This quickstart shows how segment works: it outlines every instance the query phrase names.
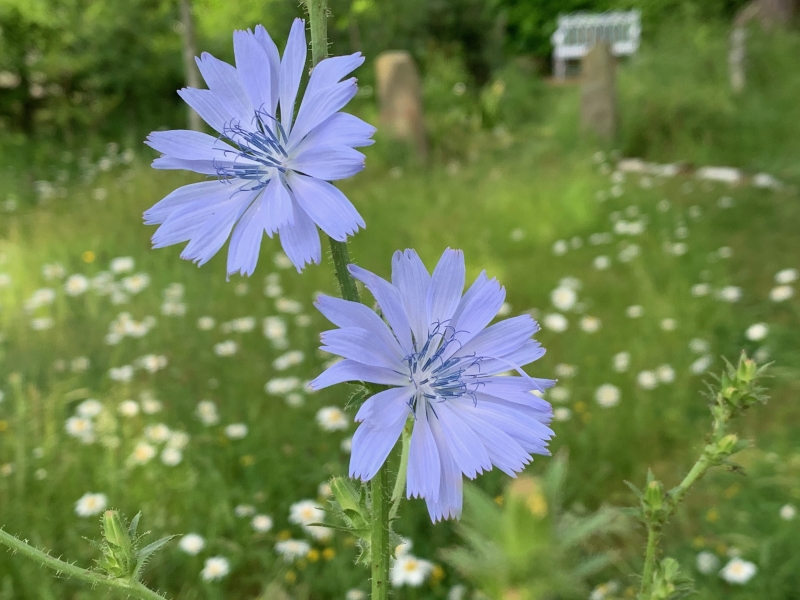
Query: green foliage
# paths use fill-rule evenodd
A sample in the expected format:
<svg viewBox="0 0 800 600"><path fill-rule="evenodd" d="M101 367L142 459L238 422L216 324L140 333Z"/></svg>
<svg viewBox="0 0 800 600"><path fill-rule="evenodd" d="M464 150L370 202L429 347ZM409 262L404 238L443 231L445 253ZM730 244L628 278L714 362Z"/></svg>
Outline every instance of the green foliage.
<svg viewBox="0 0 800 600"><path fill-rule="evenodd" d="M524 475L509 483L503 496L494 500L472 484L465 487L465 513L455 529L463 545L442 552L444 559L490 598L499 600L511 596L525 600L541 600L552 597L577 598L588 592L586 580L609 566L614 560L614 552L598 549L600 538L607 545L612 534L620 534L626 530L625 521L617 511L607 507L591 513L570 511L563 506L563 494L567 468L566 453L561 453L554 458L539 479Z"/></svg>

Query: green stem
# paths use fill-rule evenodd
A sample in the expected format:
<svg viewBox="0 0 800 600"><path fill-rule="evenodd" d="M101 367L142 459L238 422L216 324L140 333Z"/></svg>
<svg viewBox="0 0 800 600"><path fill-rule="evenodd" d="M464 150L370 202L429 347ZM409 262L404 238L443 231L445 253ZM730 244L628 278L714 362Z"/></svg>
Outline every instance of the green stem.
<svg viewBox="0 0 800 600"><path fill-rule="evenodd" d="M650 596L652 592L653 574L655 565L659 539L661 523L651 522L648 525L648 535L645 559L639 596L639 600L650 600Z"/></svg>
<svg viewBox="0 0 800 600"><path fill-rule="evenodd" d="M355 279L350 274L347 267L350 263L350 259L347 242L340 242L333 239L329 238L331 253L333 259L336 277L340 287L340 292L343 299L360 303L360 297Z"/></svg>
<svg viewBox="0 0 800 600"><path fill-rule="evenodd" d="M12 550L60 574L65 574L93 585L98 584L124 591L127 595L144 600L165 600L165 597L149 589L137 581L122 579L112 579L100 574L77 566L53 557L41 551L1 529L0 530L0 544L4 544Z"/></svg>
<svg viewBox="0 0 800 600"><path fill-rule="evenodd" d="M372 600L388 600L390 554L389 549L389 507L387 467L385 462L371 481L372 499L371 548ZM309 14L311 34L312 68L328 56L327 25L328 12L327 7L328 0L304 0ZM329 237L330 246L336 277L340 287L341 296L346 300L359 302L360 298L356 282L347 269L350 260L347 242L340 242ZM402 469L403 477L406 469Z"/></svg>
<svg viewBox="0 0 800 600"><path fill-rule="evenodd" d="M710 468L712 463L704 452L687 475L685 477L678 487L671 491L668 497L670 504L669 503L670 514L673 512L694 483L704 475L706 471Z"/></svg>
<svg viewBox="0 0 800 600"><path fill-rule="evenodd" d="M388 580L390 556L389 549L389 508L387 494L388 482L387 471L385 463L371 481L373 521L371 525L372 529L371 536L371 568L372 580L371 585L372 591L371 600L387 600L389 584Z"/></svg>
<svg viewBox="0 0 800 600"><path fill-rule="evenodd" d="M408 424L414 421L409 421L404 428L402 436L402 444L400 464L391 499L391 508L389 514L389 521L393 520L396 516L401 502L406 482L406 477L410 446L410 442L412 430Z"/></svg>

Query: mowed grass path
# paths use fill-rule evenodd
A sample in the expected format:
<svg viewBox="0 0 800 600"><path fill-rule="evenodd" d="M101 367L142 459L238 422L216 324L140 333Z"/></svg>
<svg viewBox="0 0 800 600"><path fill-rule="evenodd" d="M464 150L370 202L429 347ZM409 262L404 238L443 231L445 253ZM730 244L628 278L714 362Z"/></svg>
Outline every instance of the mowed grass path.
<svg viewBox="0 0 800 600"><path fill-rule="evenodd" d="M149 170L144 157L101 173L91 184L65 183L66 197L3 217L0 271L11 279L0 291L2 332L0 431L0 510L5 528L88 565L92 555L81 536L97 536L96 520L76 517L73 504L86 492L100 492L129 515L143 509L146 526L158 533L200 532L208 546L197 558L169 551L149 573L154 585L180 598L256 597L274 579L298 598L340 598L348 588L365 586L366 573L352 565L355 550L340 534L313 547L334 549L318 559L285 564L272 549L277 538L309 536L287 521L290 504L319 495L319 484L346 471L348 456L341 443L355 430L324 431L314 418L321 407L346 405L346 386L298 397L265 393L264 384L277 377L313 378L329 358L318 354L318 332L329 327L311 306L316 292L336 293L328 259L302 273L276 266L277 240L265 241L255 277L225 279L224 252L201 269L178 258L180 248L150 250L149 237L155 229L141 225L141 212L191 176ZM465 250L469 282L483 269L505 284L511 315L530 310L542 322L557 311L569 322L563 333L545 328L538 336L549 353L527 371L561 380L549 397L560 410L553 448L570 450L569 499L587 506L634 501L622 480L641 482L649 466L670 485L686 470L708 424L701 377L689 370L704 355L718 372L723 354L734 360L742 349L777 362L772 403L741 422L741 430L759 447L743 456L755 474L731 493L731 475L718 475L691 501L670 544L691 563L693 548L738 544L755 560L760 543L798 525L777 520L778 507L798 498L798 407L800 297L776 303L768 298L780 270L800 267L800 205L795 187L771 190L698 181L690 175L663 178L613 174L613 162L594 160L589 150L564 156L546 145L520 141L503 150L487 150L471 164L392 168L370 157L366 171L342 186L368 223L351 244L351 254L360 265L388 277L392 251L414 247L430 267L447 246ZM119 305L93 290L74 297L64 294L64 279L44 280L43 265L60 262L66 273L95 277L120 255L135 258L135 272L149 275L149 285ZM0 598L95 597L72 583L50 581L35 567L13 558L0 564ZM165 466L157 456L143 465L129 459L148 426L162 423L191 436L179 466ZM431 526L421 501L405 505L400 530L415 542L414 553L429 559L453 540L449 525ZM95 420L96 442L87 444L65 433L65 422L84 398L99 398L105 409ZM156 324L143 337L126 337L112 346L103 341L121 311L140 323L153 316ZM154 373L138 368L130 382L113 381L108 372L150 354L167 357L168 366ZM232 574L220 583L202 584L198 577L204 556L223 555L232 562ZM121 417L117 405L144 392L162 401L163 409L155 414ZM276 520L273 531L259 535L233 509L243 503ZM261 319L279 314L287 325L286 347L277 347L261 334ZM177 282L183 286L183 316L161 315L164 289ZM448 572L418 592L416 598L442 598L457 576ZM568 311L554 308L550 293L561 284L577 291L577 302ZM55 288L55 302L26 312L24 305L36 289ZM205 398L217 404L219 424L205 426L197 416L197 403ZM640 541L633 535L618 565L621 574L635 568ZM620 388L619 404L603 408L594 394L603 383ZM227 331L220 325L245 316L257 319L253 332ZM292 349L303 352L304 361L280 370L272 362ZM735 597L713 578L699 583L708 597ZM756 581L735 598L780 597ZM769 332L761 342L746 339L746 328L763 321ZM229 439L223 427L244 422L249 429L244 439ZM479 481L494 494L507 479L494 472ZM621 373L613 368L615 353L629 352L629 366ZM746 520L726 519L726 502L737 511L754 511ZM236 353L219 357L215 344L236 341ZM89 370L72 373L70 360L88 357ZM196 325L200 316L213 316L216 327L206 332ZM32 330L32 318L53 318L52 328ZM763 585L777 566L762 555ZM656 372L656 386L642 385L642 370ZM726 286L740 287L740 299L729 303L718 296L735 296ZM297 312L287 312L284 298L300 302ZM696 284L707 284L708 295L692 296ZM534 473L549 459L541 457L530 467ZM104 436L117 439L119 445L101 443Z"/></svg>

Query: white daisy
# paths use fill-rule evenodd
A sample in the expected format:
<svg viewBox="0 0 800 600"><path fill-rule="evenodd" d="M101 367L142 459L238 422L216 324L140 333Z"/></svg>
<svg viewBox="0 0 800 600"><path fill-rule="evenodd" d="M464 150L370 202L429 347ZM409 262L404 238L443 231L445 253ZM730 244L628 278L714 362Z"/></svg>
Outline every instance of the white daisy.
<svg viewBox="0 0 800 600"><path fill-rule="evenodd" d="M336 407L324 407L317 412L316 418L317 422L322 429L329 431L343 430L348 428L349 422L344 412L340 409Z"/></svg>
<svg viewBox="0 0 800 600"><path fill-rule="evenodd" d="M620 390L618 387L611 384L604 384L599 386L595 393L595 400L601 407L608 408L615 406L619 403L621 395Z"/></svg>
<svg viewBox="0 0 800 600"><path fill-rule="evenodd" d="M96 515L104 511L107 505L107 498L105 494L99 493L86 493L75 503L75 511L78 516L85 517Z"/></svg>
<svg viewBox="0 0 800 600"><path fill-rule="evenodd" d="M251 521L251 526L256 532L263 533L270 531L273 527L273 522L272 518L267 515L260 514L253 517Z"/></svg>
<svg viewBox="0 0 800 600"><path fill-rule="evenodd" d="M406 585L413 587L418 587L423 584L430 574L433 568L433 564L431 562L417 558L409 554L405 554L397 558L392 565L390 575L391 584L395 587L399 587Z"/></svg>
<svg viewBox="0 0 800 600"><path fill-rule="evenodd" d="M754 563L735 557L728 562L720 572L720 576L729 583L742 585L747 583L757 573L757 568Z"/></svg>
<svg viewBox="0 0 800 600"><path fill-rule="evenodd" d="M182 536L178 544L180 549L187 554L194 556L203 550L205 546L205 541L203 537L195 533L189 533L183 536Z"/></svg>
<svg viewBox="0 0 800 600"><path fill-rule="evenodd" d="M230 571L230 565L228 560L221 556L216 556L206 559L203 570L201 572L201 578L205 581L213 581L221 579L228 575Z"/></svg>

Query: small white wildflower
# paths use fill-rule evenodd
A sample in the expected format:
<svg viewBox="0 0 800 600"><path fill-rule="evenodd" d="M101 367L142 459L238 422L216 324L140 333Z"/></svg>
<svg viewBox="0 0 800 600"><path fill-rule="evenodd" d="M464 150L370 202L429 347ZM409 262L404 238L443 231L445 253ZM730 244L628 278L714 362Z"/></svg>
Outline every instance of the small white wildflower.
<svg viewBox="0 0 800 600"><path fill-rule="evenodd" d="M398 557L392 565L390 573L390 578L391 584L395 587L400 587L406 585L413 587L420 587L428 577L433 569L433 565L431 562L417 558L409 554Z"/></svg>
<svg viewBox="0 0 800 600"><path fill-rule="evenodd" d="M719 568L720 562L719 558L714 554L708 551L702 551L697 554L696 561L696 567L699 572L706 575L715 571Z"/></svg>
<svg viewBox="0 0 800 600"><path fill-rule="evenodd" d="M129 459L132 464L146 464L157 454L156 448L146 442L140 441L142 442L137 443Z"/></svg>
<svg viewBox="0 0 800 600"><path fill-rule="evenodd" d="M644 312L644 308L640 305L634 305L627 307L625 313L627 317L632 318L639 318L643 316Z"/></svg>
<svg viewBox="0 0 800 600"><path fill-rule="evenodd" d="M270 531L273 527L273 522L272 518L267 515L260 514L253 517L251 521L251 526L256 532L263 533Z"/></svg>
<svg viewBox="0 0 800 600"><path fill-rule="evenodd" d="M167 466L176 466L182 462L183 455L180 449L171 446L167 446L161 453L160 457L163 464Z"/></svg>
<svg viewBox="0 0 800 600"><path fill-rule="evenodd" d="M667 364L659 366L656 370L656 375L660 383L670 383L674 381L675 377L675 372L673 368Z"/></svg>
<svg viewBox="0 0 800 600"><path fill-rule="evenodd" d="M238 345L235 341L231 340L227 340L225 341L214 345L214 352L217 356L224 357L231 356L236 353L238 349Z"/></svg>
<svg viewBox="0 0 800 600"><path fill-rule="evenodd" d="M77 438L82 439L94 434L94 426L92 420L82 417L74 416L68 418L65 423L65 429L68 435Z"/></svg>
<svg viewBox="0 0 800 600"><path fill-rule="evenodd" d="M88 370L91 364L89 357L78 357L70 360L70 371L74 373L82 373Z"/></svg>
<svg viewBox="0 0 800 600"><path fill-rule="evenodd" d="M671 318L666 318L661 320L660 325L661 329L665 331L673 331L677 328L677 323L675 319Z"/></svg>
<svg viewBox="0 0 800 600"><path fill-rule="evenodd" d="M694 297L701 297L709 295L711 291L710 285L706 283L700 283L692 286L691 291L691 295Z"/></svg>
<svg viewBox="0 0 800 600"><path fill-rule="evenodd" d="M205 581L215 581L223 578L229 574L230 570L230 565L228 560L221 556L214 556L205 560L204 568L201 572L201 578Z"/></svg>
<svg viewBox="0 0 800 600"><path fill-rule="evenodd" d="M198 319L197 324L198 329L206 331L213 329L215 325L215 319L210 316L203 316Z"/></svg>
<svg viewBox="0 0 800 600"><path fill-rule="evenodd" d="M137 273L139 274L132 275L121 280L121 284L124 290L132 294L137 294L146 288L150 282L150 276L145 273Z"/></svg>
<svg viewBox="0 0 800 600"><path fill-rule="evenodd" d="M127 257L118 257L111 260L109 268L112 273L119 274L130 272L134 269L135 263L134 259L131 257L125 256Z"/></svg>
<svg viewBox="0 0 800 600"><path fill-rule="evenodd" d="M727 302L732 303L738 302L742 296L742 291L740 287L736 286L726 286L717 291L717 299Z"/></svg>
<svg viewBox="0 0 800 600"><path fill-rule="evenodd" d="M616 372L622 372L626 371L629 367L630 363L630 353L626 352L620 352L615 354L613 358L613 367Z"/></svg>
<svg viewBox="0 0 800 600"><path fill-rule="evenodd" d="M727 563L720 572L720 576L729 583L742 585L747 583L757 573L757 568L754 563L735 557Z"/></svg>
<svg viewBox="0 0 800 600"><path fill-rule="evenodd" d="M569 322L561 313L551 313L544 316L543 324L546 328L557 333L565 332L568 327Z"/></svg>
<svg viewBox="0 0 800 600"><path fill-rule="evenodd" d="M144 430L145 437L147 437L151 442L162 443L168 441L172 434L171 430L164 424L157 424L155 425L147 426Z"/></svg>
<svg viewBox="0 0 800 600"><path fill-rule="evenodd" d="M113 368L109 369L109 377L114 381L126 383L131 381L133 377L134 371L133 366L129 365L125 365L121 367Z"/></svg>
<svg viewBox="0 0 800 600"><path fill-rule="evenodd" d="M794 288L789 285L781 285L774 288L770 291L769 296L770 300L774 302L782 302L787 300L791 298L794 294Z"/></svg>
<svg viewBox="0 0 800 600"><path fill-rule="evenodd" d="M554 368L557 377L562 378L571 378L578 374L578 367L575 365L564 363L558 363Z"/></svg>
<svg viewBox="0 0 800 600"><path fill-rule="evenodd" d="M562 422L569 420L571 417L572 412L569 408L565 407L556 407L553 412L553 417L555 421Z"/></svg>
<svg viewBox="0 0 800 600"><path fill-rule="evenodd" d="M304 558L307 556L311 549L310 545L306 542L301 540L288 539L288 540L279 541L275 546L275 550L282 556L285 562L291 562L299 558Z"/></svg>
<svg viewBox="0 0 800 600"><path fill-rule="evenodd" d="M798 270L793 268L789 268L779 271L775 276L775 282L780 285L784 285L789 284L795 282L798 278Z"/></svg>
<svg viewBox="0 0 800 600"><path fill-rule="evenodd" d="M219 421L219 417L216 406L211 400L203 400L198 403L196 411L196 415L203 424L207 426L211 426L216 425Z"/></svg>
<svg viewBox="0 0 800 600"><path fill-rule="evenodd" d="M139 412L140 408L139 404L135 401L131 400L125 400L118 406L118 410L121 415L127 417L131 417L136 416Z"/></svg>
<svg viewBox="0 0 800 600"><path fill-rule="evenodd" d="M779 512L780 518L787 521L793 520L796 516L797 512L795 506L790 504L785 504L787 505L782 506Z"/></svg>
<svg viewBox="0 0 800 600"><path fill-rule="evenodd" d="M251 517L256 514L256 509L253 505L245 504L239 504L234 509L234 513L238 518Z"/></svg>
<svg viewBox="0 0 800 600"><path fill-rule="evenodd" d="M611 260L608 256L600 255L595 258L593 262L593 267L598 270L607 270L611 265Z"/></svg>
<svg viewBox="0 0 800 600"><path fill-rule="evenodd" d="M346 454L350 454L352 449L352 437L349 437L342 440L340 444L340 450Z"/></svg>
<svg viewBox="0 0 800 600"><path fill-rule="evenodd" d="M103 511L107 505L107 495L100 493L86 493L75 503L75 511L78 516L85 517L97 515Z"/></svg>
<svg viewBox="0 0 800 600"><path fill-rule="evenodd" d="M205 541L203 537L195 533L189 533L183 536L182 536L178 544L180 549L187 554L194 556L200 553L205 548Z"/></svg>
<svg viewBox="0 0 800 600"><path fill-rule="evenodd" d="M756 323L747 328L745 334L746 338L751 341L760 341L767 337L769 332L769 328L767 324L763 323Z"/></svg>
<svg viewBox="0 0 800 600"><path fill-rule="evenodd" d="M568 251L569 247L568 243L564 240L559 240L554 243L552 247L552 251L554 255L559 256L564 255Z"/></svg>
<svg viewBox="0 0 800 600"><path fill-rule="evenodd" d="M594 333L598 331L601 326L601 322L599 318L591 316L583 316L580 321L580 326L583 331L589 333Z"/></svg>
<svg viewBox="0 0 800 600"><path fill-rule="evenodd" d="M184 449L188 444L189 440L189 436L186 432L180 431L173 431L168 441L166 446L180 450Z"/></svg>
<svg viewBox="0 0 800 600"><path fill-rule="evenodd" d="M279 312L293 314L298 314L302 312L302 305L298 301L287 298L279 298L275 303L276 308Z"/></svg>
<svg viewBox="0 0 800 600"><path fill-rule="evenodd" d="M70 296L77 296L83 294L89 289L90 285L89 279L80 274L74 274L67 279L64 285L65 293Z"/></svg>
<svg viewBox="0 0 800 600"><path fill-rule="evenodd" d="M296 377L285 377L283 378L275 378L270 380L265 386L265 391L272 395L281 396L298 389L300 386L300 380Z"/></svg>
<svg viewBox="0 0 800 600"><path fill-rule="evenodd" d="M248 426L243 423L234 423L226 426L224 431L227 437L232 440L237 440L242 439L247 436L248 432Z"/></svg>
<svg viewBox="0 0 800 600"><path fill-rule="evenodd" d="M709 355L705 355L695 360L690 366L690 372L696 375L699 375L707 371L713 362L713 358Z"/></svg>
<svg viewBox="0 0 800 600"><path fill-rule="evenodd" d="M551 292L550 298L553 305L561 311L569 311L575 304L577 300L577 295L574 289L570 287L560 286Z"/></svg>
<svg viewBox="0 0 800 600"><path fill-rule="evenodd" d="M601 407L608 408L615 406L619 403L621 395L620 390L618 387L611 384L603 384L595 391L595 400Z"/></svg>
<svg viewBox="0 0 800 600"><path fill-rule="evenodd" d="M654 372L647 370L640 372L637 376L637 383L641 388L649 390L655 388L658 384L658 380L657 376Z"/></svg>
<svg viewBox="0 0 800 600"><path fill-rule="evenodd" d="M349 424L348 420L344 412L340 409L336 407L324 407L317 412L316 418L317 422L322 429L329 431L343 430L348 428Z"/></svg>
<svg viewBox="0 0 800 600"><path fill-rule="evenodd" d="M77 414L85 418L93 418L100 414L103 408L102 404L97 399L87 399L79 404L76 409Z"/></svg>
<svg viewBox="0 0 800 600"><path fill-rule="evenodd" d="M276 358L273 362L273 367L277 370L285 370L293 366L300 364L304 359L304 353L298 350L294 350L286 353Z"/></svg>

